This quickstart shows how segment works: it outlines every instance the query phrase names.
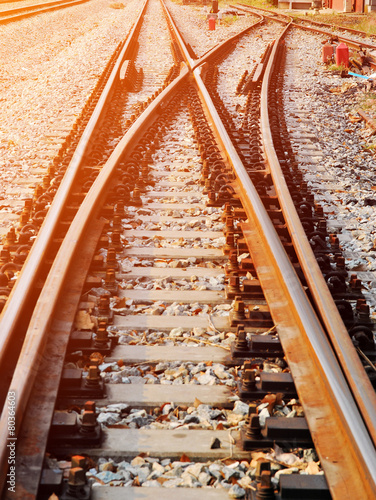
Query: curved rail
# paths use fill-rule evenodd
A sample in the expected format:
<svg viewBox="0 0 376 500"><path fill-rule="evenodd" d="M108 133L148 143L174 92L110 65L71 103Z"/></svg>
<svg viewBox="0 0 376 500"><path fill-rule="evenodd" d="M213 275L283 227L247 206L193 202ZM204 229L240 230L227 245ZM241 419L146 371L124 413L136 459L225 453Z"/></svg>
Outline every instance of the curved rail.
<svg viewBox="0 0 376 500"><path fill-rule="evenodd" d="M323 26L329 29L335 28L341 30L347 31L353 33L357 35L364 36L374 37L375 35L371 33L368 33L362 30L359 30L339 25L326 23L322 21L316 21L312 19L306 19L295 16L295 18L304 23L309 23L318 26ZM282 17L285 16L292 17L285 14L266 9L260 7L256 7L252 6L254 8L263 12L273 13ZM244 7L251 7L244 4L234 4L237 5L241 5Z"/></svg>
<svg viewBox="0 0 376 500"><path fill-rule="evenodd" d="M272 76L273 66L276 60L277 46L275 46L265 73L263 84L261 102L261 124L263 131L264 147L274 183L284 216L290 230L291 237L300 263L321 318L327 330L349 384L356 400L362 412L374 443L376 444L376 395L360 361L349 335L327 286L310 244L305 236L305 232L296 211L273 145L269 121L267 92Z"/></svg>
<svg viewBox="0 0 376 500"><path fill-rule="evenodd" d="M31 251L24 264L20 275L14 286L0 317L0 326L2 333L0 337L0 370L4 374L6 370L8 352L12 350L13 339L17 336L20 323L25 316L34 292L33 285L41 271L54 234L57 228L70 193L76 181L86 156L91 147L92 136L98 128L104 113L123 61L131 49L133 33L137 30L147 3L145 0L139 16L126 41L110 76L103 92L78 144L77 148L56 194L53 202L40 229Z"/></svg>
<svg viewBox="0 0 376 500"><path fill-rule="evenodd" d="M90 0L61 0L57 1L45 3L41 3L18 8L0 11L0 24L4 24L16 21L39 14L76 5L86 2Z"/></svg>
<svg viewBox="0 0 376 500"><path fill-rule="evenodd" d="M90 219L98 208L98 200L105 198L106 190L117 165L128 149L132 149L153 116L159 114L162 103L188 75L188 71L185 67L180 76L165 89L131 127L116 147L114 151L94 182L77 213L58 252L34 310L20 356L20 361L16 367L10 389L17 394L18 403L16 413L16 420L19 426L22 421L44 347L49 330L50 320L58 303L58 299L62 289L69 265L74 258L76 247L83 237L85 230ZM1 450L0 461L1 480L0 491L4 483L4 473L6 468L7 416L4 411L0 423L0 446Z"/></svg>
<svg viewBox="0 0 376 500"><path fill-rule="evenodd" d="M318 387L323 401L327 404L327 408L318 407L314 409L311 421L314 439L318 440L316 433L316 425L323 415L331 417L332 412L341 412L341 417L334 424L341 427L341 431L346 440L341 443L345 449L354 450L349 453L354 460L353 465L355 473L359 475L363 466L367 472L367 482L357 491L362 499L370 498L376 483L374 471L369 471L363 457L358 457L357 448L363 446L370 448L367 458L374 459L367 464L375 463L375 451L367 434L354 432L348 437L348 429L354 430L354 426L363 427L363 423L352 401L352 397L342 373L337 366L336 358L328 343L320 321L310 303L264 207L221 122L200 76L202 65L193 72L201 97L206 101L207 112L218 134L228 161L232 164L241 186L238 190L249 219L255 222L260 238L261 232L267 232L263 244L267 250L268 260L271 266L277 265L277 281L268 286L268 276L260 274L260 279L266 283L266 297L273 295L274 300L270 301L272 312L276 317L279 331L283 342L297 342L299 338L308 337L310 342L308 360L314 365L318 364L324 367L324 371L311 383ZM50 319L56 307L59 293L63 286L67 265L74 257L76 243L81 240L89 220L98 210L97 200L105 193L117 164L123 157L125 153L133 148L144 127L162 109L164 98L172 95L178 85L189 77L189 71L184 67L181 75L167 87L132 126L118 145L95 181L74 219L62 244L41 293L30 324L22 352L28 366L21 363L17 366L10 389L17 391L19 400L17 411L17 420L21 422L36 371L36 366L40 360L48 331ZM332 463L323 455L322 462L337 480L333 482L336 493L341 486L341 498L347 498L343 494L343 489L351 490L349 483L352 479L343 478L339 466ZM7 435L6 414L3 414L0 426L0 441L2 448L1 463L3 480L6 439ZM281 317L277 308L282 304L289 304L290 316L284 312L285 318ZM355 412L349 416L344 405ZM245 232L251 232L250 226L244 225ZM353 441L354 435L360 439L358 443ZM333 429L333 422L328 422L329 429ZM339 486L339 475L343 483ZM295 335L291 341L292 331ZM340 498L337 494L333 498Z"/></svg>
<svg viewBox="0 0 376 500"><path fill-rule="evenodd" d="M353 443L359 446L362 454L366 457L364 465L368 467L374 490L376 492L376 470L368 464L374 464L376 457L375 449L376 437L376 395L361 363L323 277L296 211L273 145L269 122L267 94L272 75L272 69L276 62L278 45L275 44L265 72L262 89L261 112L261 125L263 133L263 141L265 153L269 164L273 180L285 219L300 263L321 318L325 326L341 367L346 377L347 382L361 411L361 415L355 416L357 412L353 404L350 412L349 392L339 394L343 413L353 434ZM340 379L338 371L331 374L329 382L333 389L336 394L336 387ZM367 428L363 426L362 418L364 418ZM317 342L316 338L312 336L312 342ZM373 445L369 437L373 440Z"/></svg>
<svg viewBox="0 0 376 500"><path fill-rule="evenodd" d="M372 499L376 490L376 474L373 465L376 459L375 449L364 426L362 418L352 400L352 395L337 363L336 357L329 344L319 319L316 315L305 293L292 265L283 248L263 204L247 174L212 104L210 108L214 125L224 139L223 147L234 165L236 174L241 186L239 193L248 217L258 226L258 235L265 233L265 250L261 252L263 257L268 256L270 264L277 271L277 281L270 278L270 270L264 276L258 272L258 276L261 282L280 336L297 388L300 398L303 402L310 430L319 450L326 450L321 456L322 464L327 475L333 497L338 499L353 498L350 493L354 478L349 477L353 472L357 485L362 491L359 498ZM350 463L345 465L347 472L343 475L344 462L336 463L337 457L332 456L337 452L343 457L342 450L348 450ZM307 350L307 345L302 346L301 339L307 338L309 355L305 357L305 365L310 365L311 372L303 373L300 359ZM209 96L199 76L199 69L195 69L195 75L203 95L208 100ZM304 390L311 388L309 397L316 396L320 401L316 404L304 397ZM290 323L286 313L286 302L293 317ZM323 420L328 431L321 436ZM338 436L342 436L340 450L338 446ZM340 418L334 420L333 415L340 414ZM258 245L264 240L259 236ZM363 458L363 449L368 450ZM283 304L282 312L277 309ZM334 442L328 439L335 436ZM252 234L251 240L257 236ZM256 254L251 252L253 259ZM317 366L322 368L318 371ZM267 268L267 264L262 267Z"/></svg>
<svg viewBox="0 0 376 500"><path fill-rule="evenodd" d="M2 333L0 340L0 369L4 373L4 365L6 364L7 354L12 345L12 340L17 333L20 319L24 315L23 311L27 308L28 303L33 292L32 285L35 281L43 265L44 259L51 240L51 236L58 224L70 191L77 177L84 159L91 145L91 137L99 125L106 105L110 97L112 87L117 77L122 62L130 51L133 34L138 28L147 2L146 2L119 56L118 62L115 66L107 84L92 116L89 121L70 164L36 240L19 277L10 295L6 305L0 317L0 326ZM181 50L187 61L193 68L203 63L221 49L261 23L263 19L215 47L207 54L196 62L191 58L167 8L162 3Z"/></svg>
<svg viewBox="0 0 376 500"><path fill-rule="evenodd" d="M251 9L261 10L266 17L278 22L284 23L289 22L288 19L293 19L286 14L278 13L265 9L257 7L244 5L245 4L234 4L234 6L240 10L243 10L247 12L253 12ZM350 47L359 48L359 46L371 49L376 49L376 44L370 44L363 41L356 41L341 35L336 35L339 41L343 42L350 46ZM311 32L320 33L326 35L332 36L332 33L318 28L307 26L293 21L291 26L307 31ZM310 23L315 24L310 20L301 19L300 21L303 23ZM344 27L338 26L338 30L339 29L350 31L356 33L356 30L348 30ZM337 28L337 25L326 25L330 28ZM359 30L358 34L363 36L366 32L360 32ZM282 19L278 19L277 15L282 18L287 18L286 20ZM273 14L268 16L266 13Z"/></svg>

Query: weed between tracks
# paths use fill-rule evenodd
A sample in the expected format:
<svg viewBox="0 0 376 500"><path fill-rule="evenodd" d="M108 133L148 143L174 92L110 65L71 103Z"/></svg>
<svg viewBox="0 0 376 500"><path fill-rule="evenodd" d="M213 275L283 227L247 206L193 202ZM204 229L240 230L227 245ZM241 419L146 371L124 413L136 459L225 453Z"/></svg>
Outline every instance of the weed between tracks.
<svg viewBox="0 0 376 500"><path fill-rule="evenodd" d="M326 12L323 10L318 13L309 12L308 17L311 16L314 21L327 23L354 29L367 32L365 33L376 35L376 13L374 12L363 14L332 12ZM294 18L298 19L303 18L308 19L305 12L300 12L293 15Z"/></svg>

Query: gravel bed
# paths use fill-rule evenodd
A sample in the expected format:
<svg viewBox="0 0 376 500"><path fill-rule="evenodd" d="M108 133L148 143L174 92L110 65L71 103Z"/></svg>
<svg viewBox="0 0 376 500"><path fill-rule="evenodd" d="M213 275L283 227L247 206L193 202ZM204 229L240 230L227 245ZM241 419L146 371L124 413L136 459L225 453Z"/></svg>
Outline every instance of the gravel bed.
<svg viewBox="0 0 376 500"><path fill-rule="evenodd" d="M168 192L174 193L179 192L190 192L195 191L193 192L198 192L202 190L202 189L196 178L196 180L189 181L184 184L184 186L172 186L168 188ZM158 192L167 190L166 189L166 187L162 185L158 185L160 186L148 186L148 191L153 191Z"/></svg>
<svg viewBox="0 0 376 500"><path fill-rule="evenodd" d="M205 316L208 314L215 316L228 316L230 311L232 310L232 304L222 304L213 306L208 304L193 303L187 304L176 302L171 303L163 301L145 301L121 298L121 299L114 298L111 302L111 309L117 314L125 316L132 314L160 315L167 316Z"/></svg>
<svg viewBox="0 0 376 500"><path fill-rule="evenodd" d="M128 103L127 109L123 116L124 121L130 117L139 103L143 103L156 91L162 86L170 68L174 65L174 61L171 50L171 37L161 4L159 0L150 0L145 14L139 38L139 50L135 61L135 65L138 71L142 68L143 74L143 79L141 88L139 92L129 93L127 97Z"/></svg>
<svg viewBox="0 0 376 500"><path fill-rule="evenodd" d="M117 336L119 345L137 345L190 346L197 346L202 347L207 345L216 346L220 346L230 351L230 344L236 340L235 334L231 332L219 332L213 328L206 329L197 327L190 330L181 327L172 329L168 332L149 329L142 331L137 331L109 325L108 330L113 336Z"/></svg>
<svg viewBox="0 0 376 500"><path fill-rule="evenodd" d="M207 15L211 8L211 5L202 7L187 5L179 5L170 0L165 2L172 15L174 20L185 39L191 45L198 58L211 49L211 48L243 30L258 21L258 17L254 15L250 14L235 16L229 11L234 12L237 10L224 5L220 10L221 21L217 21L215 30L209 30L208 25ZM226 15L229 21L226 23ZM225 11L229 12L228 17Z"/></svg>
<svg viewBox="0 0 376 500"><path fill-rule="evenodd" d="M208 197L199 193L195 195L184 197L174 197L172 192L171 196L165 196L158 198L159 197L148 198L146 197L147 202L152 203L163 203L172 204L181 203L189 205L199 203L204 204L208 201Z"/></svg>
<svg viewBox="0 0 376 500"><path fill-rule="evenodd" d="M300 163L310 190L314 193L315 201L322 205L331 229L339 234L340 243L345 255L347 268L353 272L357 272L365 288L365 293L372 310L373 317L376 317L376 230L375 226L376 206L376 193L375 156L365 147L371 133L360 120L355 111L361 101L367 98L368 91L366 81L354 77L345 79L327 70L320 60L322 44L320 38L299 31L295 31L286 38L288 50L284 101L287 123L290 128L293 147Z"/></svg>
<svg viewBox="0 0 376 500"><path fill-rule="evenodd" d="M134 267L146 267L165 268L169 267L174 268L190 268L194 267L207 268L222 268L223 264L210 261L201 261L195 257L191 257L187 259L156 259L150 260L144 259L140 259L136 257L130 257L122 260L121 264L122 268L122 272L131 272Z"/></svg>
<svg viewBox="0 0 376 500"><path fill-rule="evenodd" d="M146 277L142 277L134 279L125 279L121 288L126 289L153 290L215 290L217 291L224 290L225 276L224 274L219 276L206 278L193 275L191 275L189 279L173 279L172 277L151 279Z"/></svg>
<svg viewBox="0 0 376 500"><path fill-rule="evenodd" d="M32 196L35 187L58 152L64 139L70 131L117 45L126 35L137 15L139 4L134 0L127 1L125 9L112 9L108 0L93 0L88 3L26 19L19 22L0 26L0 60L2 68L0 80L1 105L0 112L0 196L2 200L0 214L0 233L5 233L14 219L9 213L17 202L23 207L22 199Z"/></svg>
<svg viewBox="0 0 376 500"><path fill-rule="evenodd" d="M103 378L106 383L139 384L182 385L186 384L195 385L225 385L231 388L237 388L237 370L233 367L227 367L221 364L212 362L195 364L188 362L164 362L160 363L155 366L144 365L130 366L120 366L115 362L113 363L106 363L99 366ZM180 334L178 327L175 332Z"/></svg>
<svg viewBox="0 0 376 500"><path fill-rule="evenodd" d="M104 362L98 366L106 383L142 384L181 385L187 384L194 385L225 385L232 388L237 388L236 384L241 378L242 371L235 367L228 367L220 363L214 363L210 361L198 363L174 361L176 362L161 362L156 365L144 363L145 364L129 365L125 366L122 360L115 362ZM287 372L288 369L285 361L279 358L273 359L254 358L251 364L256 376L256 381L259 379L261 372L272 373L278 373ZM175 336L182 334L183 328L175 328L169 333ZM268 407L270 402L267 398L260 410ZM280 396L279 405L285 406ZM274 402L273 406L278 403Z"/></svg>
<svg viewBox="0 0 376 500"><path fill-rule="evenodd" d="M283 474L323 474L318 457L314 449L306 449L296 448L289 450L284 450L275 445L274 449L267 452L252 451L248 461L244 460L240 461L230 458L222 460L203 462L191 462L188 456L183 454L179 460L163 459L140 455L129 461L107 457L101 457L95 461L90 460L90 468L87 473L87 477L92 483L93 487L109 486L128 487L133 486L165 488L183 487L206 488L219 488L228 490L230 498L244 498L247 490L254 488L258 464L260 460L269 461L271 470L274 475L272 479L274 485L278 487L279 477ZM69 461L59 461L51 457L47 457L46 462L47 466L52 469L60 468L66 476L71 465ZM229 440L232 435L229 431Z"/></svg>
<svg viewBox="0 0 376 500"><path fill-rule="evenodd" d="M225 226L221 219L221 214L206 215L204 219L194 219L188 222L185 220L166 220L162 222L148 222L137 219L122 219L122 228L125 230L139 229L137 230L151 230L160 231L171 230L194 231L222 231ZM181 211L178 212L180 219L183 215Z"/></svg>
<svg viewBox="0 0 376 500"><path fill-rule="evenodd" d="M125 403L119 403L97 408L99 422L105 427L113 427L139 429L155 429L174 430L178 428L182 430L220 430L243 427L247 424L246 420L249 412L249 405L239 400L234 401L234 406L232 410L213 407L202 403L196 398L195 405L189 406L177 405L173 403L165 403L161 406L147 411L145 409L131 408ZM257 407L260 417L260 422L264 428L267 417L298 418L303 417L303 411L299 402L293 399L285 403L280 396L269 395L270 402L263 402Z"/></svg>
<svg viewBox="0 0 376 500"><path fill-rule="evenodd" d="M247 69L249 75L254 68L260 61L261 57L265 51L268 44L272 41L285 29L282 25L275 23L269 23L259 27L243 38L236 48L218 67L218 91L227 109L232 113L235 122L240 128L244 114L247 98L247 94L237 94L236 89L240 79Z"/></svg>
<svg viewBox="0 0 376 500"><path fill-rule="evenodd" d="M144 247L159 248L195 248L218 249L222 249L225 244L226 240L225 236L213 239L214 238L208 238L196 237L192 240L186 238L172 239L156 235L152 238L147 238L127 237L127 242L124 246L124 248Z"/></svg>

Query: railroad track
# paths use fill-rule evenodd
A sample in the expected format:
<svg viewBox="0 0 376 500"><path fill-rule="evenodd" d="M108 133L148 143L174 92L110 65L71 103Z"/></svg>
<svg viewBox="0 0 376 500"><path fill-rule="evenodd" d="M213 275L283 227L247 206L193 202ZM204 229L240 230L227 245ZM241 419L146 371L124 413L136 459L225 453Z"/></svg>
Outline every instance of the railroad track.
<svg viewBox="0 0 376 500"><path fill-rule="evenodd" d="M158 3L153 1L143 10L108 81L116 81L115 89L107 89L115 98L101 124L110 134L86 141L95 119L91 117L67 171L75 191L65 194L66 179L62 183L22 273L4 309L1 326L10 346L21 302L31 308L22 292L36 277L47 276L28 325L20 358L7 393L16 395L17 449L17 486L15 495L5 483L4 498L36 498L48 498L54 491L60 494L63 473L53 459L70 457L69 494L86 495L85 470L100 483L109 480L133 486L130 495L154 495L153 490L135 488L148 480L195 486L198 481L211 486L223 476L222 490L204 490L209 497L228 498L226 488L241 496L240 483L254 498L275 498L270 462L262 459L252 474L249 460L253 449L266 449L278 444L307 456L315 446L330 489L321 475L308 475L299 487L295 480L304 476L280 474L280 496L302 495L317 487L319 498L350 498L347 493L355 488L361 498L373 498L375 490L374 464L374 394L327 289L284 185L280 169L278 137L270 133L269 120L279 119L267 97L277 59L282 61L278 39L265 50L255 72L240 79L239 92L247 85L247 117L238 129L217 91L216 64L230 52L234 39L196 61L175 32L170 61L156 79L151 77L156 67L143 65L143 78L138 64L143 64L142 40L151 37L147 23L141 28L142 15L153 10L153 20L162 14ZM47 255L44 239L56 224L69 228L64 239L54 236L50 269L33 254ZM119 498L119 488L96 487L92 498ZM2 444L10 439L6 410L1 421ZM305 418L286 418L289 400L296 413L302 415L297 396L303 405ZM50 226L54 213L64 212L69 217ZM6 463L13 451L3 446L3 483ZM191 488L181 493L193 499L203 493ZM344 362L340 368L326 335ZM277 447L272 458L287 467ZM260 425L268 409L270 415L262 431ZM308 286L315 306L308 299L303 286ZM256 407L266 397L264 411ZM133 32L139 39L139 48L132 38ZM87 174L80 182L73 176ZM73 208L72 199L83 201ZM102 431L97 419L107 425ZM120 102L124 111L115 113Z"/></svg>
<svg viewBox="0 0 376 500"><path fill-rule="evenodd" d="M273 20L273 21L286 24L293 21L294 26L306 31L316 33L321 33L329 36L330 39L334 38L342 42L346 43L349 47L357 49L360 47L367 49L375 50L375 37L371 34L367 33L363 31L328 23L314 21L313 19L307 19L295 16L293 19L289 15L274 11L246 5L247 4L234 4L241 10L252 12L260 12L268 18ZM376 65L374 58L372 58L372 67ZM348 36L344 36L347 32Z"/></svg>
<svg viewBox="0 0 376 500"><path fill-rule="evenodd" d="M71 1L61 0L59 1L49 2L33 4L34 5L26 5L21 7L3 10L0 10L0 24L18 21L22 19L47 12L72 6L80 4L88 0L75 0Z"/></svg>

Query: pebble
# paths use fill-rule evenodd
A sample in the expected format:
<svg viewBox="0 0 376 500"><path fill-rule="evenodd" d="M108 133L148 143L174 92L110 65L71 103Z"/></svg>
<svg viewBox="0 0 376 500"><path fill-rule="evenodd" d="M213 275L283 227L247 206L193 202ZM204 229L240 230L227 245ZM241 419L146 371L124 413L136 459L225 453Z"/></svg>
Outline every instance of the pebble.
<svg viewBox="0 0 376 500"><path fill-rule="evenodd" d="M137 485L144 487L163 487L167 488L182 487L218 487L227 489L231 498L244 498L246 489L255 487L255 478L257 461L261 459L271 461L271 466L276 472L274 481L277 486L280 474L323 474L318 462L308 461L293 454L285 453L277 446L270 453L257 452L251 452L251 462L231 460L208 462L183 462L151 457L135 457L130 463L125 461L117 463L112 460L98 459L98 469L92 467L86 475L94 480L98 479L106 484L115 481L117 486L132 486L137 479ZM101 467L108 465L113 467L113 471L101 471ZM279 462L292 464L288 467L280 465ZM305 450L309 456L310 450Z"/></svg>
<svg viewBox="0 0 376 500"><path fill-rule="evenodd" d="M179 29L198 56L201 56L215 45L238 33L258 20L254 15L250 14L235 16L229 15L230 22L226 22L226 14L224 13L228 7L222 5L220 9L223 15L222 20L217 21L215 30L209 31L208 26L207 14L210 10L211 6L202 7L179 5L172 1L168 0L166 3Z"/></svg>
<svg viewBox="0 0 376 500"><path fill-rule="evenodd" d="M96 0L91 2L29 18L0 26L0 58L2 70L1 85L2 105L0 111L0 195L3 200L0 212L0 234L12 225L12 201L32 197L36 184L40 182L72 127L115 49L132 25L138 13L138 2L130 0L123 9L113 9L106 0Z"/></svg>
<svg viewBox="0 0 376 500"><path fill-rule="evenodd" d="M321 61L322 39L297 30L287 36L287 65L289 69L285 79L285 102L286 122L291 134L292 145L297 156L309 188L314 194L316 202L323 206L328 222L328 227L339 234L340 244L345 256L347 269L358 271L365 288L364 292L371 309L372 316L376 318L376 296L372 287L376 280L376 252L372 252L374 245L376 233L374 222L376 213L374 203L376 199L374 188L376 183L374 172L375 157L366 147L367 141L371 146L375 139L367 136L365 123L356 121L358 116L356 110L361 102L366 100L366 85L365 81L355 77L343 79L327 70ZM306 64L307 58L311 64Z"/></svg>

